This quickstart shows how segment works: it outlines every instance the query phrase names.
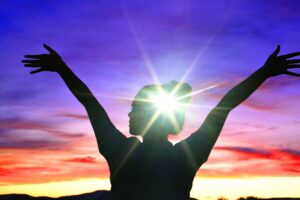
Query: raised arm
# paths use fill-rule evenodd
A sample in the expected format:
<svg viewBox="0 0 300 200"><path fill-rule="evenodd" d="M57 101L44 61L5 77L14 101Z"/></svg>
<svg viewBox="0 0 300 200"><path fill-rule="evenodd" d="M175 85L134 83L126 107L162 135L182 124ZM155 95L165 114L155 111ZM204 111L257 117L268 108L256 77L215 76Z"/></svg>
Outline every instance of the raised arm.
<svg viewBox="0 0 300 200"><path fill-rule="evenodd" d="M109 157L109 156L116 147L116 145L126 141L126 137L116 129L103 108L89 89L71 70L64 62L58 53L48 46L44 44L44 47L48 50L50 54L30 55L25 55L26 60L22 60L26 68L27 67L39 68L29 73L33 74L44 71L48 71L57 72L61 77L64 81L72 93L85 108L88 114L91 123L95 133L98 145L100 151L105 157Z"/></svg>
<svg viewBox="0 0 300 200"><path fill-rule="evenodd" d="M293 68L299 68L300 59L294 59L288 60L286 59L300 55L300 52L298 52L280 56L277 56L280 50L280 46L278 46L276 50L271 54L264 65L250 76L232 89L224 96L214 109L210 112L200 128L193 134L182 142L189 147L198 166L206 161L222 129L226 119L228 115L231 111L245 100L266 80L271 77L276 76L281 74L285 74L295 76L300 76L300 74L298 74L288 71L288 69Z"/></svg>

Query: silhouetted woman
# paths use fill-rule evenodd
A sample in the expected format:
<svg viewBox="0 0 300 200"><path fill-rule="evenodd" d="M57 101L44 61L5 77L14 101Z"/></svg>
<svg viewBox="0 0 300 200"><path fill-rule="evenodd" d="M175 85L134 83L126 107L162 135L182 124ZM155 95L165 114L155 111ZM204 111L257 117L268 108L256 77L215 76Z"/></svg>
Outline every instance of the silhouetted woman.
<svg viewBox="0 0 300 200"><path fill-rule="evenodd" d="M50 46L44 45L50 54L32 55L26 55L27 60L22 61L26 67L38 68L30 73L32 74L45 71L57 72L62 78L75 97L79 100L86 110L95 133L100 153L104 156L108 163L110 171L111 191L112 200L161 200L184 200L188 199L194 178L198 169L207 159L220 133L228 114L236 107L246 99L268 78L282 74L296 76L300 75L289 71L288 68L300 68L299 59L287 59L300 55L300 52L279 56L280 46L270 55L265 64L250 76L227 93L209 114L199 129L186 139L174 145L168 141L168 134L179 134L184 122L184 109L177 109L171 116L165 112L158 112L152 101L148 101L153 95L161 93L168 94L177 91L173 95L181 97L188 96L179 100L184 103L188 101L191 88L188 84L172 81L168 84L162 85L148 85L140 90L132 104L132 109L129 114L130 122L130 133L134 135L140 135L144 138L142 143L135 137L127 138L114 126L103 108L88 88L70 69Z"/></svg>

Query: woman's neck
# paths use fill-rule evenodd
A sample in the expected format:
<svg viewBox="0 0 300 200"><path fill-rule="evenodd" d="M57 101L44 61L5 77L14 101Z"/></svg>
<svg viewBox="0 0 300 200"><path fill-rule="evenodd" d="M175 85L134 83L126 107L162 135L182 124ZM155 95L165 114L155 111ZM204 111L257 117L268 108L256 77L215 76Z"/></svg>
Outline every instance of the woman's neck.
<svg viewBox="0 0 300 200"><path fill-rule="evenodd" d="M168 140L168 135L166 134L161 133L157 133L151 132L152 133L147 133L143 138L143 142L145 145L149 145L153 147L157 147L156 146L164 144L169 143Z"/></svg>

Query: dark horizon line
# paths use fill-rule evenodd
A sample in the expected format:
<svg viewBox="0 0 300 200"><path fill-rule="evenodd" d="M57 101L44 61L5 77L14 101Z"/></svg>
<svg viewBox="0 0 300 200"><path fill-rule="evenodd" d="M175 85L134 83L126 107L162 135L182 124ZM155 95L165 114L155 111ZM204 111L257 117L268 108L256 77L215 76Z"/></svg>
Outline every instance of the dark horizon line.
<svg viewBox="0 0 300 200"><path fill-rule="evenodd" d="M110 196L110 191L108 190L95 190L97 191L90 192L74 195L67 195L58 197L38 196L32 196L28 194L19 194L15 193L7 194L0 194L0 200L32 200L30 199L37 200L52 200L56 199L67 200L77 200L82 199L82 196L91 196L98 197L97 200L108 200ZM263 198L251 196L247 196L249 197L240 197L236 200L300 200L300 197L277 197ZM217 200L227 200L227 198L222 196L217 198ZM198 200L195 198L191 198L191 200Z"/></svg>

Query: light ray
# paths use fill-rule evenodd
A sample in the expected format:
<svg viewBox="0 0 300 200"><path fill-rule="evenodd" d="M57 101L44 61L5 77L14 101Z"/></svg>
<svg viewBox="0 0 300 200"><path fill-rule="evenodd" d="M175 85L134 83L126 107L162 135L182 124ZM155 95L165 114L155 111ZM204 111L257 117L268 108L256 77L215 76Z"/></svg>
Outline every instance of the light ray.
<svg viewBox="0 0 300 200"><path fill-rule="evenodd" d="M100 98L100 96L104 98L109 98L121 100L130 101L134 101L135 99L135 98L123 96L111 95L95 95L97 98L99 96Z"/></svg>
<svg viewBox="0 0 300 200"><path fill-rule="evenodd" d="M153 100L140 98L135 98L119 96L105 95L101 95L101 97L111 98L119 100L123 100L131 102L133 101L140 102L150 103L154 103ZM176 104L182 107L196 107L200 108L211 109L212 107L212 106L200 104L184 103L180 102ZM197 94L193 94L192 96L195 95ZM96 94L95 96L97 96Z"/></svg>
<svg viewBox="0 0 300 200"><path fill-rule="evenodd" d="M180 131L180 127L179 127L178 123L174 114L174 112L170 112L169 111L168 116L173 126L175 127L176 133L179 131Z"/></svg>
<svg viewBox="0 0 300 200"><path fill-rule="evenodd" d="M149 121L144 129L141 134L143 136L146 134L156 120L159 116L161 113L161 111L160 110L156 110L156 111Z"/></svg>
<svg viewBox="0 0 300 200"><path fill-rule="evenodd" d="M116 177L117 175L117 174L121 168L127 160L131 154L137 146L139 144L139 140L137 138L135 142L133 145L132 144L129 150L126 154L122 159L120 163L116 169L114 173L114 176L112 175L110 176L112 176L111 180L115 175Z"/></svg>
<svg viewBox="0 0 300 200"><path fill-rule="evenodd" d="M152 79L153 79L156 84L160 84L159 78L158 77L150 60L147 55L141 42L138 36L136 31L135 30L130 17L125 7L126 6L123 6L123 10L126 20L131 31L133 35L135 41L141 53L141 55L150 74Z"/></svg>
<svg viewBox="0 0 300 200"><path fill-rule="evenodd" d="M117 174L120 169L124 164L134 150L137 146L139 143L138 139L131 147L130 149L127 153L122 159L122 160L115 171L115 175ZM143 131L142 130L141 136L144 136L151 127L157 118L160 114L161 113L157 110L155 114L152 117L148 123Z"/></svg>
<svg viewBox="0 0 300 200"><path fill-rule="evenodd" d="M223 19L224 19L217 28L216 30L211 36L208 40L207 44L200 50L199 51L195 57L192 62L189 66L186 71L180 79L180 82L184 82L188 76L194 68L198 63L203 54L205 53L207 49L214 40L221 30L226 22L229 20L232 9L234 5L232 4L230 8L224 15Z"/></svg>
<svg viewBox="0 0 300 200"><path fill-rule="evenodd" d="M201 93L210 89L212 89L218 87L220 85L222 85L220 84L222 83L218 84L207 87L193 92L187 94L179 97L177 98L176 99L176 100L180 100L187 97L193 96L197 94Z"/></svg>
<svg viewBox="0 0 300 200"><path fill-rule="evenodd" d="M146 98L135 98L120 96L105 95L101 97L106 97L111 98L128 101L133 102L133 101L137 102L152 103L157 105L158 109L162 112L169 110L175 109L179 107L192 107L207 108L207 109L212 107L210 106L203 105L199 104L195 104L187 103L180 102L181 99L199 94L206 91L217 87L224 83L223 82L218 84L212 85L207 87L178 97L173 99L161 99L162 98L166 95L162 88L160 86L158 93L159 93L156 97L150 98L152 97ZM170 95L173 93L174 89L173 89L170 94ZM170 101L172 100L175 102L169 102L171 103L167 102ZM173 96L169 97L173 98Z"/></svg>
<svg viewBox="0 0 300 200"><path fill-rule="evenodd" d="M192 153L190 149L185 140L184 140L180 142L182 144L183 148L185 151L187 156L194 168L196 168L197 164L196 160L195 159L192 155Z"/></svg>
<svg viewBox="0 0 300 200"><path fill-rule="evenodd" d="M145 98L135 98L123 96L106 95L101 95L101 96L102 97L111 98L121 100L133 102L134 101L143 102L150 103L154 102L149 99ZM96 96L100 96L100 95L94 95Z"/></svg>
<svg viewBox="0 0 300 200"><path fill-rule="evenodd" d="M183 103L178 104L182 107L186 107L184 108L188 107L195 108L199 108L210 109L214 107L208 105L198 104L184 103Z"/></svg>

